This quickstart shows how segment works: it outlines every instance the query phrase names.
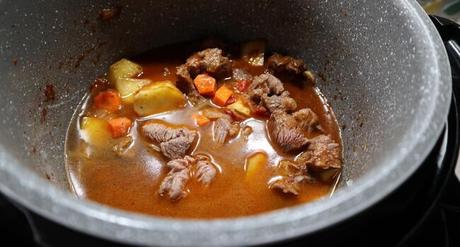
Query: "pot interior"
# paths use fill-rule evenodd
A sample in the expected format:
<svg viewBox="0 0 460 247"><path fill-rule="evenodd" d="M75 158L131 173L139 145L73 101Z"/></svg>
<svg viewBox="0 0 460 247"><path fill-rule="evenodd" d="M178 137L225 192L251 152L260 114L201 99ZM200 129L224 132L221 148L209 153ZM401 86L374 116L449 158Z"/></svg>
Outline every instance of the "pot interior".
<svg viewBox="0 0 460 247"><path fill-rule="evenodd" d="M433 101L432 90L437 90L430 74L438 73L427 60L433 57L425 52L432 48L420 22L414 22L410 16L412 9L400 1L385 2L337 1L182 1L178 2L164 1L120 1L116 3L100 1L52 1L3 1L0 5L4 13L0 18L2 36L0 42L2 81L0 102L2 117L0 132L0 139L6 151L21 162L9 166L25 166L49 181L49 186L57 186L70 193L64 165L64 143L67 126L74 111L93 79L107 71L109 65L120 58L137 54L162 45L212 36L235 42L261 38L268 39L269 49L301 58L320 76L318 85L333 108L342 127L344 151L344 166L340 188L351 187L364 176L396 160L417 129L417 122L431 114L428 104ZM109 21L100 20L99 13L102 8L120 7L121 13ZM45 97L46 87L53 87L55 94L55 100Z"/></svg>

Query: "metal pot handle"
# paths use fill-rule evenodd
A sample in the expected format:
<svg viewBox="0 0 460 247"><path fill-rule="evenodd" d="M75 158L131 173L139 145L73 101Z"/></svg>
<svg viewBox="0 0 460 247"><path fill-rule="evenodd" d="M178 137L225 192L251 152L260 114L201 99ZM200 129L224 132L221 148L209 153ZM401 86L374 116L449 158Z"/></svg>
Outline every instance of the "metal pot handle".
<svg viewBox="0 0 460 247"><path fill-rule="evenodd" d="M460 98L460 24L454 22L445 18L440 17L436 16L430 16L433 22L438 30L446 48L451 66L452 75L453 93L453 98L459 100ZM455 172L458 179L460 179L460 162L457 162L457 166Z"/></svg>
<svg viewBox="0 0 460 247"><path fill-rule="evenodd" d="M435 25L443 41L446 48L451 66L454 92L458 99L459 90L460 86L460 25L457 23L445 18L437 16L429 16Z"/></svg>

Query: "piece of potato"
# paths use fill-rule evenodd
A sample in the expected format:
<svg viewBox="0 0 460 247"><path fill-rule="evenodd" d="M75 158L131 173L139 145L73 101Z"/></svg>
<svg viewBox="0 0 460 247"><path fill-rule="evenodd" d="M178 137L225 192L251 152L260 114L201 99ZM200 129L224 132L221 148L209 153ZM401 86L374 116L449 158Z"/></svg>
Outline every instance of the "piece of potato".
<svg viewBox="0 0 460 247"><path fill-rule="evenodd" d="M132 78L140 74L143 70L142 66L131 61L123 58L110 66L108 76L109 81L114 84L116 84L116 80L120 78Z"/></svg>
<svg viewBox="0 0 460 247"><path fill-rule="evenodd" d="M115 86L116 88L119 92L123 103L128 104L132 104L134 100L134 94L140 90L143 87L151 83L152 82L148 79L144 79L124 78L119 78L115 80Z"/></svg>
<svg viewBox="0 0 460 247"><path fill-rule="evenodd" d="M145 116L168 111L174 110L180 108L184 106L186 102L184 94L178 89L169 81L160 81L144 87L140 90L134 95L134 103L133 101L134 110L137 114L141 116Z"/></svg>
<svg viewBox="0 0 460 247"><path fill-rule="evenodd" d="M108 78L110 82L114 85L119 92L122 98L123 103L128 104L133 103L133 95L144 86L151 83L151 81L147 79L142 79L132 78L138 75L143 72L142 66L131 61L126 59L122 59L117 62L111 65L109 69Z"/></svg>
<svg viewBox="0 0 460 247"><path fill-rule="evenodd" d="M243 115L244 117L248 117L251 115L251 111L249 107L240 99L237 100L237 101L227 106L227 108L236 113L237 114Z"/></svg>
<svg viewBox="0 0 460 247"><path fill-rule="evenodd" d="M258 153L253 154L246 159L245 167L246 173L247 178L253 178L259 174L261 170L265 168L268 164L268 158L267 154L262 152L258 152Z"/></svg>
<svg viewBox="0 0 460 247"><path fill-rule="evenodd" d="M263 66L266 46L266 42L263 40L255 40L253 41L247 42L242 45L241 54L242 58L250 64L254 66Z"/></svg>
<svg viewBox="0 0 460 247"><path fill-rule="evenodd" d="M100 147L110 147L110 142L112 138L108 122L105 120L92 117L85 117L82 119L80 133L83 140L87 143L93 146Z"/></svg>

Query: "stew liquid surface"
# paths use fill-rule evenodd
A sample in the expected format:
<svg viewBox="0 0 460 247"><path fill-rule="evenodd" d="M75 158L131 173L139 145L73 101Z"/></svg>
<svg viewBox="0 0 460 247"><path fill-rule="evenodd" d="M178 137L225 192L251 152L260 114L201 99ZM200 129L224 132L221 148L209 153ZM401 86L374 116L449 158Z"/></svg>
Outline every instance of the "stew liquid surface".
<svg viewBox="0 0 460 247"><path fill-rule="evenodd" d="M133 109L132 104L122 104L120 110L115 113L107 113L94 106L94 97L100 92L114 86L96 82L75 115L69 127L66 143L66 165L70 183L77 196L121 209L159 216L189 218L211 218L234 217L250 215L309 202L332 193L339 177L340 169L332 180L323 181L319 179L301 184L300 192L297 196L271 189L267 185L273 176L277 164L282 160L293 160L300 152L285 152L270 140L267 128L268 117L251 116L240 120L240 126L251 127L252 131L246 138L240 133L222 145L216 145L213 135L213 123L198 127L192 116L202 109L216 106L209 100L197 107L188 102L179 109L146 116L139 116ZM195 179L190 179L187 183L187 195L179 200L170 200L159 194L160 184L170 170L164 165L170 160L150 145L150 141L142 134L141 126L151 122L184 127L197 131L199 137L195 141L190 154L207 154L218 171L210 186L204 186ZM140 79L148 79L153 82L168 80L172 82L177 82L176 67L184 63L189 56L200 49L199 45L193 43L162 47L130 60L142 66L143 72L135 78ZM297 109L308 107L318 115L320 129L309 132L309 138L325 133L342 148L339 127L333 112L316 86L312 83L296 83L280 76L285 88L297 103ZM132 125L127 134L131 139L124 147L123 156L114 151L113 147L126 137L110 138L103 147L90 145L82 135L82 118L87 117L103 118L110 114L125 117L132 120ZM231 57L233 69L238 68L245 70L253 76L257 76L267 71L267 66L253 66L237 54ZM248 175L247 170L247 158L259 152L266 154L267 160L266 165L257 169L256 175ZM232 78L218 79L218 85L231 84Z"/></svg>

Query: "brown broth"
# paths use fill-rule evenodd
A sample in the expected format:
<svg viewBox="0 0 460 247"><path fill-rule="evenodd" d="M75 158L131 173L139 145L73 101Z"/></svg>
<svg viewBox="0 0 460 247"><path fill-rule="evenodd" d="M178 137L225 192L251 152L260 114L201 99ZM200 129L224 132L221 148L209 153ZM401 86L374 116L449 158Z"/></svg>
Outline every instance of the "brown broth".
<svg viewBox="0 0 460 247"><path fill-rule="evenodd" d="M213 144L211 125L197 128L190 117L196 110L189 106L180 110L142 118L137 117L130 106L125 106L119 114L135 120L129 134L135 139L128 154L122 158L109 151L98 150L87 145L79 136L80 117L99 114L90 106L91 94L78 111L69 127L66 143L66 165L70 182L77 196L122 209L160 216L188 218L210 218L235 217L255 214L308 202L332 193L335 183L305 183L298 197L284 195L268 188L267 183L273 173L272 166L276 166L279 160L294 158L292 154L285 154L274 148L266 134L265 125L266 120L251 118L243 122L254 129L247 141L242 138L237 138L220 147ZM146 147L146 142L138 133L138 127L145 121L153 119L162 120L174 124L184 125L199 130L200 139L193 153L206 153L212 156L214 163L218 165L221 171L209 187L204 187L193 181L188 183L189 195L180 201L172 202L158 195L159 184L167 172L163 165L168 161L159 154ZM183 63L192 51L200 49L191 45L186 47L182 45L161 48L148 53L144 56L132 59L143 66L144 71L141 77L155 81L168 80L175 81L175 67ZM331 135L334 140L341 144L340 132L333 112L314 85L294 85L294 83L285 83L286 88L301 107L309 107L320 116L320 123L325 132ZM259 151L265 151L269 158L269 165L254 178L248 179L245 173L245 161L248 156ZM264 67L253 67L234 57L234 67L244 68L256 76L264 71Z"/></svg>

